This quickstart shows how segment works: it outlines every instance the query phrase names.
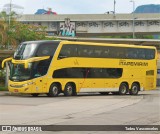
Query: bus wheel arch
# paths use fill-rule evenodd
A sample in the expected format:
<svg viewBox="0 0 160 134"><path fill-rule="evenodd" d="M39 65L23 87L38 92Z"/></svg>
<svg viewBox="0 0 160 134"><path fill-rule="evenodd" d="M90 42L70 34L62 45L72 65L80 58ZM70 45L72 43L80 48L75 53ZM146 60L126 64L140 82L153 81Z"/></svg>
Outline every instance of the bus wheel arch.
<svg viewBox="0 0 160 134"><path fill-rule="evenodd" d="M73 96L77 95L76 88L76 84L73 82L67 82L64 89L64 95L67 96Z"/></svg>
<svg viewBox="0 0 160 134"><path fill-rule="evenodd" d="M119 93L120 95L124 95L127 94L127 93L129 89L129 84L126 82L122 82L119 87Z"/></svg>
<svg viewBox="0 0 160 134"><path fill-rule="evenodd" d="M51 84L49 89L49 93L47 95L50 97L54 97L58 96L58 95L61 91L61 87L62 87L60 83L59 82L55 82Z"/></svg>
<svg viewBox="0 0 160 134"><path fill-rule="evenodd" d="M132 83L131 88L129 91L130 94L133 95L137 95L140 90L140 83L136 81Z"/></svg>

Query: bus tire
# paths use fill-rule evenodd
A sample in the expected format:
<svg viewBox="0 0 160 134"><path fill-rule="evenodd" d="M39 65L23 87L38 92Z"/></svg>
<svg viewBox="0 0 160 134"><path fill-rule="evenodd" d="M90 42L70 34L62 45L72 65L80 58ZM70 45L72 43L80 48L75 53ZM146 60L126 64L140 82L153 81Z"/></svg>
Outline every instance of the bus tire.
<svg viewBox="0 0 160 134"><path fill-rule="evenodd" d="M38 97L39 93L32 93L31 95L34 97Z"/></svg>
<svg viewBox="0 0 160 134"><path fill-rule="evenodd" d="M119 88L119 94L121 95L125 95L128 91L128 85L125 83L121 83L120 87Z"/></svg>
<svg viewBox="0 0 160 134"><path fill-rule="evenodd" d="M53 83L50 87L49 92L47 95L50 97L57 97L60 91L59 86L57 84Z"/></svg>
<svg viewBox="0 0 160 134"><path fill-rule="evenodd" d="M110 93L108 92L100 92L101 95L108 95Z"/></svg>
<svg viewBox="0 0 160 134"><path fill-rule="evenodd" d="M130 90L129 91L130 95L137 95L139 91L140 88L138 84L137 83L133 83Z"/></svg>
<svg viewBox="0 0 160 134"><path fill-rule="evenodd" d="M69 83L68 82L65 86L64 93L65 96L72 96L76 95L75 85L74 87L73 84Z"/></svg>

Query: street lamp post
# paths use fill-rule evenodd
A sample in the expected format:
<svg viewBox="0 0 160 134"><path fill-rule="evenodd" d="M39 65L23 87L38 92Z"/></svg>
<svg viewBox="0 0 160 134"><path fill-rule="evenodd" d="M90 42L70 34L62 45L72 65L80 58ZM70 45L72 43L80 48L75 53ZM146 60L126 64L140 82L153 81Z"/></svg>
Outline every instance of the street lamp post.
<svg viewBox="0 0 160 134"><path fill-rule="evenodd" d="M9 11L9 26L10 28L11 18L11 12L12 4L12 0L10 0Z"/></svg>
<svg viewBox="0 0 160 134"><path fill-rule="evenodd" d="M8 30L10 31L11 18L12 5L12 0L10 0L9 7L9 11L8 16L9 14L8 18L9 16L8 20L9 18L8 23ZM9 49L10 40L9 42L8 40L8 44L7 49Z"/></svg>
<svg viewBox="0 0 160 134"><path fill-rule="evenodd" d="M133 9L132 16L133 14L132 18L133 16L133 22L131 23L133 23L132 27L133 37L134 40L135 36L135 12L134 14L135 8L135 1L133 0L129 1L133 3Z"/></svg>
<svg viewBox="0 0 160 134"><path fill-rule="evenodd" d="M114 10L113 11L115 17L115 13L116 11L115 10L116 0L114 0Z"/></svg>

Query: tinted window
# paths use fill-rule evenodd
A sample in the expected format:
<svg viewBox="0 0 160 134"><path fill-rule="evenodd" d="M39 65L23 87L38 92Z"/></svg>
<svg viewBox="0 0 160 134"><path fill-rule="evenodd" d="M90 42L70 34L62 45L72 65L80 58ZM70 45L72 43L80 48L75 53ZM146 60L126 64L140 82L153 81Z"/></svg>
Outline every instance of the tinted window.
<svg viewBox="0 0 160 134"><path fill-rule="evenodd" d="M84 74L83 69L79 68L62 68L64 69L59 69L54 71L53 76L53 78L84 78L85 77Z"/></svg>
<svg viewBox="0 0 160 134"><path fill-rule="evenodd" d="M53 76L53 78L120 78L122 76L122 72L123 72L122 68L62 68L64 69L59 69L54 71Z"/></svg>
<svg viewBox="0 0 160 134"><path fill-rule="evenodd" d="M27 59L33 57L33 55L35 51L36 47L37 49L37 44L27 43L29 44L25 43L23 43L19 45L15 53L14 54L14 59L18 59L16 60L22 59L20 60L24 59Z"/></svg>
<svg viewBox="0 0 160 134"><path fill-rule="evenodd" d="M155 50L153 49L135 48L119 47L103 46L85 45L71 45L67 44L69 45L63 45L62 49L61 50L59 55L59 59L63 58L72 57L82 57L99 58L111 58L128 59L154 59L155 57Z"/></svg>
<svg viewBox="0 0 160 134"><path fill-rule="evenodd" d="M63 45L63 46L60 52L58 57L59 59L63 58L72 57L77 57L77 47L79 46L75 45Z"/></svg>
<svg viewBox="0 0 160 134"><path fill-rule="evenodd" d="M57 45L52 43L43 43L42 45L41 43L36 53L36 56L40 57L41 56L53 56L57 48Z"/></svg>

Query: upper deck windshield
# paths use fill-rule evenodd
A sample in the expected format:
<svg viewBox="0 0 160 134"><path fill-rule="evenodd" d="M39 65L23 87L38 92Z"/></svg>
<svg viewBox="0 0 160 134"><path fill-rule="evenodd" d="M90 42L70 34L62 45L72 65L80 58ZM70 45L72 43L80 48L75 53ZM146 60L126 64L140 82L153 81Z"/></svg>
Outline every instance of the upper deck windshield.
<svg viewBox="0 0 160 134"><path fill-rule="evenodd" d="M28 43L30 44L25 43L24 44L20 44L17 50L14 54L14 58L17 59L21 59L22 60L23 59L27 59L33 56L34 52L37 47L37 44L32 44Z"/></svg>
<svg viewBox="0 0 160 134"><path fill-rule="evenodd" d="M40 42L36 41L38 42L34 41L36 42L27 42L21 43L14 54L14 57L13 58L17 60L23 60L33 57L51 56L53 56L56 50L59 43L58 41L38 41Z"/></svg>

